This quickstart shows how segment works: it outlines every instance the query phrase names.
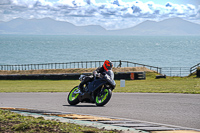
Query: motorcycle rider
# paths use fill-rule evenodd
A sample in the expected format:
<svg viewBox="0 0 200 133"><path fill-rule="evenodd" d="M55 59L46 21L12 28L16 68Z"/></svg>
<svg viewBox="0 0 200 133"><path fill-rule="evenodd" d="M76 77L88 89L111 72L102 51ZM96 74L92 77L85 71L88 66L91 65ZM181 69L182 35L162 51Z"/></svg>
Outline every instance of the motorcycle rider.
<svg viewBox="0 0 200 133"><path fill-rule="evenodd" d="M99 67L94 71L93 72L93 76L86 76L79 85L79 91L80 89L81 93L84 93L83 87L84 85L85 84L92 81L94 78L95 77L102 77L100 76L107 74L105 73L109 71L107 70L112 70L112 66L113 66L112 62L108 60L105 60L103 65L101 66L103 67Z"/></svg>

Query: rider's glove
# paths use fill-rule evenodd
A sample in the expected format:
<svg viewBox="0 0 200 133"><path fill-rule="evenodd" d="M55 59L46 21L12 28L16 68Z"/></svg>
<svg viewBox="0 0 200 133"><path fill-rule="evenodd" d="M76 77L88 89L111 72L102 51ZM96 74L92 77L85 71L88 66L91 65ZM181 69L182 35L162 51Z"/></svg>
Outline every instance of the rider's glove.
<svg viewBox="0 0 200 133"><path fill-rule="evenodd" d="M93 76L95 76L96 78L97 71L93 71Z"/></svg>
<svg viewBox="0 0 200 133"><path fill-rule="evenodd" d="M96 77L101 77L101 75L102 74L98 73L97 72Z"/></svg>

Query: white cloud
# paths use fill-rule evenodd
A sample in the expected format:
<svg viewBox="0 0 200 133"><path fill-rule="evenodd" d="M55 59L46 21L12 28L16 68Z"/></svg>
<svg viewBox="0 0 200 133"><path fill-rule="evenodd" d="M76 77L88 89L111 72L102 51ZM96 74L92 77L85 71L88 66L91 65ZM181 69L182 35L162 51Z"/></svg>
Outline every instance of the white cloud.
<svg viewBox="0 0 200 133"><path fill-rule="evenodd" d="M95 0L60 0L57 2L49 2L46 0L0 0L0 21L7 21L18 17L27 19L36 18L40 18L49 17L58 20L66 21L71 22L76 25L87 25L91 24L100 25L108 29L123 28L130 27L145 20L161 20L170 17L180 17L197 22L199 22L200 16L200 6L196 7L190 4L184 5L180 5L168 2L165 6L161 5L155 3L150 1L151 2L144 3L138 0L131 2L124 2L121 0L114 0L109 3L96 3Z"/></svg>

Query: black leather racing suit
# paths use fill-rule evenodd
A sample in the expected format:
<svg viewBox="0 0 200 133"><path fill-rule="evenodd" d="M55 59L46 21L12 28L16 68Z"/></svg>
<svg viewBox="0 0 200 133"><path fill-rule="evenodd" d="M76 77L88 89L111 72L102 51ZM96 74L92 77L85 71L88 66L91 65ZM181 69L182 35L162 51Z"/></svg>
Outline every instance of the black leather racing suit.
<svg viewBox="0 0 200 133"><path fill-rule="evenodd" d="M86 76L84 80L79 84L79 88L81 92L85 91L83 89L83 85L89 82L92 82L94 78L95 75L96 77L96 74L100 74L105 75L106 71L103 67L102 65L102 67L98 67L94 72L93 70L93 76Z"/></svg>

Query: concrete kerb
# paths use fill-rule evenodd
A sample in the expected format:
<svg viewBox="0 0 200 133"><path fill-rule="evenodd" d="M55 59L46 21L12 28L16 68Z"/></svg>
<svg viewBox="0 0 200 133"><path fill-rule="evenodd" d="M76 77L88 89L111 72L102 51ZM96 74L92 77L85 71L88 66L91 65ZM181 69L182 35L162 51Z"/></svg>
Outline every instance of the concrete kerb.
<svg viewBox="0 0 200 133"><path fill-rule="evenodd" d="M86 126L95 127L99 129L111 130L115 130L124 132L139 133L150 133L148 132L155 133L180 133L180 131L183 131L189 133L199 133L200 130L198 129L189 128L171 125L143 121L137 120L132 120L124 118L111 117L105 116L97 116L89 114L84 114L68 112L47 111L41 110L36 110L21 108L6 108L0 107L0 109L3 109L12 111L25 116L42 117L45 119L50 120L57 120L61 122L73 123L76 124Z"/></svg>
<svg viewBox="0 0 200 133"><path fill-rule="evenodd" d="M94 128L109 130L113 130L122 131L134 133L150 133L148 132L139 130L133 129L135 128L130 128L117 126L111 125L95 122L87 121L79 120L75 120L61 117L57 116L53 116L45 115L34 113L25 112L15 111L11 111L19 114L20 114L24 116L32 116L36 118L41 117L42 117L47 120L59 120L61 122L71 123L80 125L85 126L96 127Z"/></svg>

